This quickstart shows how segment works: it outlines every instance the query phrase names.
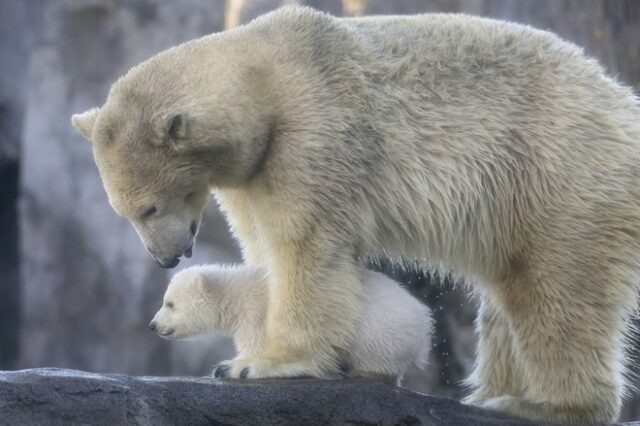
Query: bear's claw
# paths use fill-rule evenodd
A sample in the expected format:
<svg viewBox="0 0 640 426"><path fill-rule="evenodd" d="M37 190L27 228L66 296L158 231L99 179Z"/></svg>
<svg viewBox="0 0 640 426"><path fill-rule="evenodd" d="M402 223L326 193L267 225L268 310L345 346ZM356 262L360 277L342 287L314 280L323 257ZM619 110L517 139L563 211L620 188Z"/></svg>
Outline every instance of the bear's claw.
<svg viewBox="0 0 640 426"><path fill-rule="evenodd" d="M313 364L309 362L273 362L275 360L254 358L237 358L232 360L223 361L216 366L213 371L213 376L217 378L246 379L286 377L290 378L311 377L322 377L326 376Z"/></svg>
<svg viewBox="0 0 640 426"><path fill-rule="evenodd" d="M229 377L229 373L231 369L231 366L227 364L218 364L214 369L213 375L217 378L227 378Z"/></svg>
<svg viewBox="0 0 640 426"><path fill-rule="evenodd" d="M240 373L240 379L246 379L248 377L249 373L249 367L244 367Z"/></svg>

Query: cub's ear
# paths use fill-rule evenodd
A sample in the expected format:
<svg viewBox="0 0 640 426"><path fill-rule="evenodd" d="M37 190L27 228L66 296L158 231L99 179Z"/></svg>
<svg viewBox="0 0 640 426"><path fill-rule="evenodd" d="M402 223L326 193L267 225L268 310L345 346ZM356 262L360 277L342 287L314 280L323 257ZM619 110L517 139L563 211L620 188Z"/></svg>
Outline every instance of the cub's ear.
<svg viewBox="0 0 640 426"><path fill-rule="evenodd" d="M75 130L89 140L93 130L97 117L100 111L100 108L93 108L81 114L75 114L71 117L71 121L73 126Z"/></svg>

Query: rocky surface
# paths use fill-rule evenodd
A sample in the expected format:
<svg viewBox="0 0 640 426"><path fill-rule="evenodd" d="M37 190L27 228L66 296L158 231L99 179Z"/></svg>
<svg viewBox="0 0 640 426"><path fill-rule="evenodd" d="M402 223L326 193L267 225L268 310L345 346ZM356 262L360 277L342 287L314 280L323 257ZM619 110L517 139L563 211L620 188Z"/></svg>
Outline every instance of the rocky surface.
<svg viewBox="0 0 640 426"><path fill-rule="evenodd" d="M494 413L466 406L450 399L428 396L376 382L364 380L326 381L308 379L286 380L238 381L221 382L211 378L174 377L138 377L110 374L101 375L74 370L50 369L36 369L0 373L0 425L65 425L69 424L106 425L198 425L251 426L255 425L304 426L327 425L378 426L427 426L488 425L523 426L533 424Z"/></svg>

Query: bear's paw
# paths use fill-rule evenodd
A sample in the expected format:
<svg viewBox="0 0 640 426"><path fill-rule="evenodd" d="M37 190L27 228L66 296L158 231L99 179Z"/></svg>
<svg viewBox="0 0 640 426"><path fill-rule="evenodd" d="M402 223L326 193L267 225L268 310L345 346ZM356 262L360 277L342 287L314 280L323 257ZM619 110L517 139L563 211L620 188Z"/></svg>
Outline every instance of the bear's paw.
<svg viewBox="0 0 640 426"><path fill-rule="evenodd" d="M282 378L323 377L320 369L311 362L307 361L285 361L268 358L236 358L232 360L223 361L215 366L212 373L213 377L225 379L229 378L235 379Z"/></svg>

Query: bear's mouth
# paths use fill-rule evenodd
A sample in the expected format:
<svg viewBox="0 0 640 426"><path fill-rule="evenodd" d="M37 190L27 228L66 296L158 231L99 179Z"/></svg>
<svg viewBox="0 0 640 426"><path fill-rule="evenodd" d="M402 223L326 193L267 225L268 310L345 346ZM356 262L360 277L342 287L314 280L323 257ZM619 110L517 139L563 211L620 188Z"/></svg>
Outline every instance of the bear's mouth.
<svg viewBox="0 0 640 426"><path fill-rule="evenodd" d="M173 268L179 264L182 256L184 256L187 258L191 258L193 253L193 241L189 247L185 249L183 253L180 255L175 256L172 260L168 261L163 261L152 255L157 264L164 268L168 269Z"/></svg>
<svg viewBox="0 0 640 426"><path fill-rule="evenodd" d="M157 334L161 337L167 337L171 336L174 332L176 330L172 329L170 329L165 332Z"/></svg>

